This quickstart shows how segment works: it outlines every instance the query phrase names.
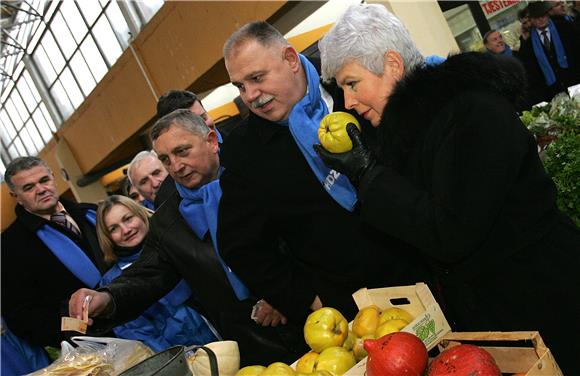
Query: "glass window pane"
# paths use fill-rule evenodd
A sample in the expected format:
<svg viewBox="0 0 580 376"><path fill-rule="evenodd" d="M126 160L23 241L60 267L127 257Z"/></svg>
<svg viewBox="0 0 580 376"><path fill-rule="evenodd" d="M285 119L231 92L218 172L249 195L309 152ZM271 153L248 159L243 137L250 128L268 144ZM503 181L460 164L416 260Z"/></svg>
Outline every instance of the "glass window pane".
<svg viewBox="0 0 580 376"><path fill-rule="evenodd" d="M19 91L29 111L32 111L36 106L38 102L26 82L23 76L22 75L17 84L18 91Z"/></svg>
<svg viewBox="0 0 580 376"><path fill-rule="evenodd" d="M103 11L99 3L95 1L88 0L90 1L84 1L77 1L76 3L80 8L86 20L88 25L91 26L95 21L99 15Z"/></svg>
<svg viewBox="0 0 580 376"><path fill-rule="evenodd" d="M33 115L33 119L39 130L44 141L44 143L48 143L48 142L52 137L52 131L50 127L42 113L41 109L40 108L35 111Z"/></svg>
<svg viewBox="0 0 580 376"><path fill-rule="evenodd" d="M5 104L5 107L11 120L14 127L17 131L22 127L23 123L23 121L18 112L11 99L8 99Z"/></svg>
<svg viewBox="0 0 580 376"><path fill-rule="evenodd" d="M41 44L44 48L44 49L54 68L57 72L61 71L65 64L65 61L51 33L47 32L41 42Z"/></svg>
<svg viewBox="0 0 580 376"><path fill-rule="evenodd" d="M83 43L80 48L83 55L86 61L90 63L89 67L96 81L99 82L106 73L107 73L108 69L102 56L96 46L92 37L89 35Z"/></svg>
<svg viewBox="0 0 580 376"><path fill-rule="evenodd" d="M24 79L26 83L26 85L29 89L33 96L36 103L40 102L41 100L40 94L39 94L37 89L28 71L24 71L21 80Z"/></svg>
<svg viewBox="0 0 580 376"><path fill-rule="evenodd" d="M41 103L40 106L41 111L52 132L56 132L58 130L57 129L44 103Z"/></svg>
<svg viewBox="0 0 580 376"><path fill-rule="evenodd" d="M1 118L0 120L0 137L4 145L6 145L10 144L12 137L9 135L6 127L3 120Z"/></svg>
<svg viewBox="0 0 580 376"><path fill-rule="evenodd" d="M65 89L74 107L76 108L83 102L84 98L80 90L69 69L70 68L65 68L59 80Z"/></svg>
<svg viewBox="0 0 580 376"><path fill-rule="evenodd" d="M33 56L35 62L39 69L41 74L44 78L48 85L52 84L52 82L56 79L57 75L49 59L42 46L43 45L39 45Z"/></svg>
<svg viewBox="0 0 580 376"><path fill-rule="evenodd" d="M95 87L96 83L83 57L79 51L77 51L70 62L70 66L78 81L85 96L87 96L92 90Z"/></svg>
<svg viewBox="0 0 580 376"><path fill-rule="evenodd" d="M3 84L7 85L4 87L2 87L2 94L0 97L3 104L5 101L11 93L11 91L14 85L14 82L11 80L7 81L4 81Z"/></svg>
<svg viewBox="0 0 580 376"><path fill-rule="evenodd" d="M65 91L60 82L61 81L56 81L50 91L52 96L56 102L59 109L61 113L64 118L68 118L72 113L74 109Z"/></svg>
<svg viewBox="0 0 580 376"><path fill-rule="evenodd" d="M33 141L35 146L38 151L42 150L45 144L43 140L38 132L34 123L31 119L26 123L25 127Z"/></svg>
<svg viewBox="0 0 580 376"><path fill-rule="evenodd" d="M104 9L105 5L110 1L108 0L99 0L99 2Z"/></svg>
<svg viewBox="0 0 580 376"><path fill-rule="evenodd" d="M110 23L113 27L115 32L120 40L124 43L124 48L128 47L130 37L129 28L126 21L122 14L116 1L112 1L106 9L106 13L109 19Z"/></svg>
<svg viewBox="0 0 580 376"><path fill-rule="evenodd" d="M139 7L147 23L154 15L160 9L164 2L163 0L149 0L147 1L136 1L131 3L135 4L138 8Z"/></svg>
<svg viewBox="0 0 580 376"><path fill-rule="evenodd" d="M15 142L13 145L9 147L8 151L11 158L12 159L14 159L20 156L21 155L16 147L16 139ZM20 147L21 146L23 150L23 148L20 143ZM18 142L21 142L19 141L18 139Z"/></svg>
<svg viewBox="0 0 580 376"><path fill-rule="evenodd" d="M14 91L12 96L11 97L12 100L17 111L20 116L20 118L24 121L29 118L30 114L28 110L26 108L19 94L15 91Z"/></svg>
<svg viewBox="0 0 580 376"><path fill-rule="evenodd" d="M3 110L1 111L0 112L0 119L3 125L3 127L7 132L10 139L14 138L16 136L16 132L13 126L12 120L9 117L6 111L7 110Z"/></svg>
<svg viewBox="0 0 580 376"><path fill-rule="evenodd" d="M1 159L0 161L0 173L3 177L4 176L6 169L6 168L3 161Z"/></svg>
<svg viewBox="0 0 580 376"><path fill-rule="evenodd" d="M69 0L62 3L60 10L70 29L77 44L81 43L82 39L88 33L88 29L81 16L74 2Z"/></svg>
<svg viewBox="0 0 580 376"><path fill-rule="evenodd" d="M61 47L66 59L70 58L74 51L77 45L70 32L60 12L57 13L50 26L54 33L57 37L57 42Z"/></svg>
<svg viewBox="0 0 580 376"><path fill-rule="evenodd" d="M108 22L105 17L101 17L95 25L93 30L93 34L95 37L109 64L113 65L122 52L121 48Z"/></svg>
<svg viewBox="0 0 580 376"><path fill-rule="evenodd" d="M19 135L23 145L25 149L25 155L33 155L37 154L38 150L36 148L32 139L28 133L27 129L23 128L20 132ZM20 147L19 150L20 152Z"/></svg>

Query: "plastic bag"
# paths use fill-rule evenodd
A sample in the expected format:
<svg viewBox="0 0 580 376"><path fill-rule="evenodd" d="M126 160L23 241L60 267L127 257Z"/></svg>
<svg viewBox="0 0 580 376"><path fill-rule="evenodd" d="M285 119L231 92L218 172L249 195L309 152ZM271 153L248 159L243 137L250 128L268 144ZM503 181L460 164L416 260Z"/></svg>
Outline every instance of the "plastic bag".
<svg viewBox="0 0 580 376"><path fill-rule="evenodd" d="M61 342L61 355L57 360L47 367L31 374L28 376L58 376L62 375L75 376L112 376L117 375L127 369L154 354L150 348L138 341L104 337L73 337L72 340L78 347L74 347L66 341Z"/></svg>

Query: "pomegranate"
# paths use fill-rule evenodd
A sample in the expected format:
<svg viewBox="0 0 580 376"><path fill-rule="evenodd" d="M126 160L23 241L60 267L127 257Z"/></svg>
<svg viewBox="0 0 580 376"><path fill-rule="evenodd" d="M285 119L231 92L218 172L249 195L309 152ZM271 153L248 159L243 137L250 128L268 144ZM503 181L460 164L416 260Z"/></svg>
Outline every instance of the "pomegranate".
<svg viewBox="0 0 580 376"><path fill-rule="evenodd" d="M501 373L492 356L486 351L478 346L466 344L462 344L448 349L437 356L430 364L427 375L430 376L500 376Z"/></svg>
<svg viewBox="0 0 580 376"><path fill-rule="evenodd" d="M428 358L427 349L421 340L415 335L405 332L396 332L384 336L378 339L368 339L364 341L364 347L368 354L366 369L367 376L422 376L426 367Z"/></svg>

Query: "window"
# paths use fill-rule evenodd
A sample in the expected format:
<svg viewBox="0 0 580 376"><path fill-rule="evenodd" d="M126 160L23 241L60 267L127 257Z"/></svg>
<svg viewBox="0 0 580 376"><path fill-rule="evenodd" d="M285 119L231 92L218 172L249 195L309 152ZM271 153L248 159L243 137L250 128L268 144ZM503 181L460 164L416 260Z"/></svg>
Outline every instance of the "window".
<svg viewBox="0 0 580 376"><path fill-rule="evenodd" d="M73 114L128 46L131 38L128 23L117 2L109 0L63 1L31 0L26 2L16 2L7 8L13 11L12 22L3 28L3 35L0 60L1 85L0 108L0 173L4 175L5 167L12 159L20 156L37 154L50 140L61 124ZM141 28L150 20L163 4L162 0L128 1L123 3L127 8L131 22Z"/></svg>

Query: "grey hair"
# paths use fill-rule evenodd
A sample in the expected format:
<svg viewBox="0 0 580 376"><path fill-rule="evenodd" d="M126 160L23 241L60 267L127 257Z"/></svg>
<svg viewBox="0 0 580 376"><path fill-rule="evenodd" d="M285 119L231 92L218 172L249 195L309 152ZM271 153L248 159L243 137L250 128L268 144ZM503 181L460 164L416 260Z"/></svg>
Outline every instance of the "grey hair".
<svg viewBox="0 0 580 376"><path fill-rule="evenodd" d="M14 192L15 186L11 178L19 172L24 170L28 170L34 167L39 166L43 166L51 173L53 172L45 161L37 157L31 156L25 156L23 157L19 157L11 161L8 165L5 171L4 178L10 190Z"/></svg>
<svg viewBox="0 0 580 376"><path fill-rule="evenodd" d="M142 151L135 155L135 156L131 161L128 168L127 172L127 176L131 185L135 186L135 185L132 178L133 171L134 171L143 159L150 158L157 159L157 155L153 150L149 151L150 150L144 150L146 151Z"/></svg>
<svg viewBox="0 0 580 376"><path fill-rule="evenodd" d="M203 118L198 115L193 113L188 109L178 109L164 116L155 123L150 133L151 140L154 142L160 137L160 135L169 129L173 125L177 126L191 133L204 138L207 136L211 129L206 124Z"/></svg>
<svg viewBox="0 0 580 376"><path fill-rule="evenodd" d="M319 42L319 47L322 63L322 77L325 82L330 81L342 67L344 64L355 61L376 75L382 75L384 67L384 54L391 50L395 51L401 55L404 63L405 75L410 72L416 67L424 64L424 58L417 48L408 31L399 19L387 10L383 5L375 4L360 4L350 6L331 29Z"/></svg>
<svg viewBox="0 0 580 376"><path fill-rule="evenodd" d="M289 46L290 44L278 30L266 22L262 21L256 21L244 25L232 34L225 43L223 49L223 56L227 59L234 48L243 44L249 41L257 41L260 45L268 47L277 44L284 46Z"/></svg>

